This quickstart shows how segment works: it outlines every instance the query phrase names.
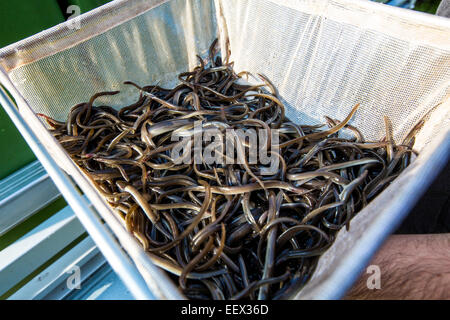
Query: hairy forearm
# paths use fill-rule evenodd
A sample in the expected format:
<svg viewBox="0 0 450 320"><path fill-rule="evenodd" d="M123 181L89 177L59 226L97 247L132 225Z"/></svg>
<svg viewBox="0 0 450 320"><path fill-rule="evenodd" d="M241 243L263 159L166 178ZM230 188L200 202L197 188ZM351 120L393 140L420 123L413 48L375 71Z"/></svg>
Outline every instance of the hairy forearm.
<svg viewBox="0 0 450 320"><path fill-rule="evenodd" d="M380 271L380 289L368 289L367 282L371 275L364 271L357 282L347 294L346 299L450 299L450 234L425 234L423 235L392 235L381 248L369 264L378 266Z"/></svg>

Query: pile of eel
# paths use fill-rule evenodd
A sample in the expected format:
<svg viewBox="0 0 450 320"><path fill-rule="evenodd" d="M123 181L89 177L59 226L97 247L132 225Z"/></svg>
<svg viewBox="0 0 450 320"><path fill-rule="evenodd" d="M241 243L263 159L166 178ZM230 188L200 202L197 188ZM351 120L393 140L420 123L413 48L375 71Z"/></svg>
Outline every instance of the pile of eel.
<svg viewBox="0 0 450 320"><path fill-rule="evenodd" d="M60 122L42 114L54 136L91 180L129 231L133 234L157 265L168 271L186 297L193 299L283 299L302 288L313 274L319 258L332 244L339 230L349 226L350 220L405 169L411 161L416 134L424 124L422 119L398 145L393 142L389 119L385 118L386 136L379 141L366 141L358 129L348 124L360 105L355 105L346 118L341 120L325 116L325 123L318 125L302 125L285 118L285 109L274 85L264 75L258 75L261 84L253 85L243 79L250 76L248 72L234 73L232 62L224 61L217 53L215 40L205 60L199 57L199 65L189 72L178 74L179 84L170 90L156 85L140 86L128 80L125 84L134 86L140 95L136 102L119 110L105 105L94 106L95 99L107 95L116 95L117 91L96 93L89 101L75 105L70 111L66 122ZM213 164L200 161L188 163L174 161L172 150L177 144L171 139L174 133L193 138L194 122L201 123L206 130L213 128L223 132L227 129L261 129L278 132L278 141L269 152L280 161L276 170L268 175L262 173L263 164L250 162ZM244 139L237 139L236 148L248 155L254 146ZM271 143L267 134L265 143Z"/></svg>

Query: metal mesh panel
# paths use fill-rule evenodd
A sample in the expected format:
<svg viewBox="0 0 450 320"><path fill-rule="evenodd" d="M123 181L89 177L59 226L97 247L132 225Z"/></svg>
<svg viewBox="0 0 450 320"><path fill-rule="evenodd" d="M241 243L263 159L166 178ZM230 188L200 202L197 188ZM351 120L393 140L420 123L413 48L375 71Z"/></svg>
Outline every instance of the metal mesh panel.
<svg viewBox="0 0 450 320"><path fill-rule="evenodd" d="M121 94L112 99L105 97L98 99L98 103L107 103L116 107L122 107L135 101L139 95L136 89L122 84L126 79L144 85L158 82L162 85L174 85L178 74L194 67L198 61L195 55L205 53L216 36L214 7L210 1L201 0L189 1L176 0L164 3L154 9L112 28L108 31L80 43L66 50L60 51L19 67L10 72L11 79L35 111L44 113L60 120L65 120L71 107L78 103L85 101L96 92L120 90ZM77 34L68 36L75 38Z"/></svg>
<svg viewBox="0 0 450 320"><path fill-rule="evenodd" d="M141 84L175 85L176 74L191 69L197 62L195 54L204 55L213 39L219 35L223 53L229 49L237 71L246 70L265 74L276 85L287 108L287 116L294 121L310 124L322 121L325 114L342 120L356 102L362 104L350 123L360 128L366 139L379 139L385 135L383 116L387 115L392 121L396 142L400 141L416 122L434 105L443 101L417 138L416 147L422 154L391 186L354 218L350 232L342 230L332 248L321 258L317 271L308 286L297 298L340 297L385 237L408 211L448 155L450 119L449 97L450 93L450 21L444 19L363 1L337 0L278 0L199 0L145 1L116 1L81 20L81 30L68 32L65 23L46 33L0 51L0 64L7 71L15 86L33 110L64 120L71 106L88 99L95 92L121 89L120 96L98 98L98 103L106 103L118 107L133 103L137 97L136 89L122 85L122 81L131 80ZM56 142L47 140L42 142L50 151Z"/></svg>
<svg viewBox="0 0 450 320"><path fill-rule="evenodd" d="M355 103L361 103L361 107L351 122L360 129L368 140L379 139L385 135L383 116L388 116L393 123L395 141L400 141L417 121L431 108L450 94L450 51L424 44L418 39L414 41L398 38L380 31L369 29L345 22L338 22L324 15L302 12L300 4L294 8L278 4L273 1L250 0L240 1L222 1L223 12L225 17L232 55L237 70L246 70L265 74L274 82L288 108L287 116L302 123L313 124L323 120L323 115L330 115L338 119L344 119ZM414 33L414 29L407 31Z"/></svg>

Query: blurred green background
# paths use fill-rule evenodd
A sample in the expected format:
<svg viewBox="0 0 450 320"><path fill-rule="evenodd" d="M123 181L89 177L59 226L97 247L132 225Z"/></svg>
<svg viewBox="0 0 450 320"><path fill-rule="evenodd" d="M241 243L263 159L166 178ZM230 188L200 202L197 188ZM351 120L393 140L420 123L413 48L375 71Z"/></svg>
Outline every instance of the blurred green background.
<svg viewBox="0 0 450 320"><path fill-rule="evenodd" d="M49 28L66 20L73 13L67 13L68 6L73 5L79 5L82 14L108 2L108 0L24 0L15 1L5 0L0 0L0 48L8 45L33 35L41 31ZM0 179L4 178L25 165L35 160L35 157L13 124L4 110L0 107L0 150L2 150L2 154L0 158Z"/></svg>
<svg viewBox="0 0 450 320"><path fill-rule="evenodd" d="M438 7L441 0L417 0L414 10L431 13L434 14L436 11Z"/></svg>

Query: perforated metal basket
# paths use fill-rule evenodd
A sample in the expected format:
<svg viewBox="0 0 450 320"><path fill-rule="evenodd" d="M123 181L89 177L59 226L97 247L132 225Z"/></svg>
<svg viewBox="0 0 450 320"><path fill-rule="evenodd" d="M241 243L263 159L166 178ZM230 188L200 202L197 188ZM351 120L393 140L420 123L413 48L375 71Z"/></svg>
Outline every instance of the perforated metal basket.
<svg viewBox="0 0 450 320"><path fill-rule="evenodd" d="M450 143L450 20L364 1L344 0L278 0L134 0L112 2L80 17L80 29L73 28L75 21L69 21L0 50L1 82L17 101L17 110L2 89L0 101L39 159L113 268L137 298L179 299L183 297L164 272L155 266L137 242L122 226L106 203L36 116L36 111L64 121L70 108L98 91L121 90L115 98L103 97L97 100L118 107L132 103L137 97L136 91L121 84L128 79L141 84L175 85L176 74L193 68L197 62L196 54L205 55L213 39L218 37L222 52L230 52L236 71L262 72L278 87L280 95L287 108L287 116L294 121L309 124L320 122L325 114L342 120L356 102L362 104L352 121L369 140L384 137L383 115L388 115L393 125L394 137L398 142L431 107L441 103L417 137L416 148L421 154L392 184L353 219L349 231L340 231L335 243L321 258L315 273L307 285L291 297L307 299L340 298L347 290L384 239L404 217L427 187L448 158ZM92 206L78 192L75 185L80 187Z"/></svg>

